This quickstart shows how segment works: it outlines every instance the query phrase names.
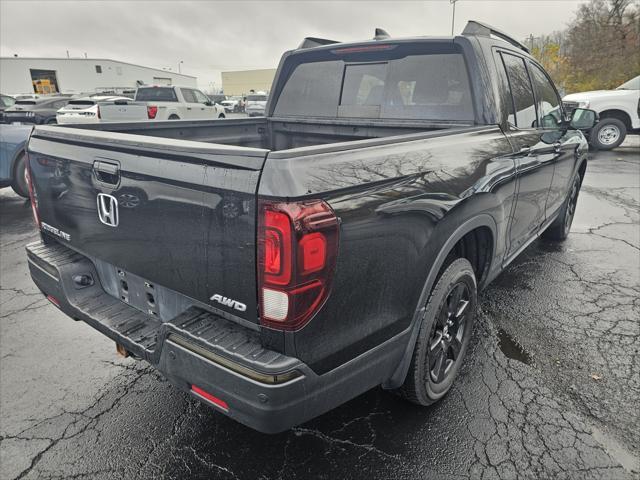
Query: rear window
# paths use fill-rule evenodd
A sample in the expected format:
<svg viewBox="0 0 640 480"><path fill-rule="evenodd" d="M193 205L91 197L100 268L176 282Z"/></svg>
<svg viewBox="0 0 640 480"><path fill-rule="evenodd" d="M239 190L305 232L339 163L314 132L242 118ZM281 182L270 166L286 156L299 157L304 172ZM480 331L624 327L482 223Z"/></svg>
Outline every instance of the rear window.
<svg viewBox="0 0 640 480"><path fill-rule="evenodd" d="M147 88L138 88L135 99L137 101L144 101L167 102L177 102L177 98L175 92L173 88L166 88L151 87Z"/></svg>
<svg viewBox="0 0 640 480"><path fill-rule="evenodd" d="M461 53L431 53L406 56L377 62L323 61L299 64L290 76L283 88L274 110L275 115L410 119L472 121L474 117L473 103L466 66Z"/></svg>

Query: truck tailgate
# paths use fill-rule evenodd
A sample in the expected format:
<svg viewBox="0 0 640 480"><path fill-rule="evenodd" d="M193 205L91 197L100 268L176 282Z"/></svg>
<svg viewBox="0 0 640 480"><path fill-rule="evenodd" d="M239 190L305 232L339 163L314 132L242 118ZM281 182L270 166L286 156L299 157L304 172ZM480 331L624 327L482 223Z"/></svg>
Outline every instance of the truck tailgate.
<svg viewBox="0 0 640 480"><path fill-rule="evenodd" d="M120 101L116 102L109 102L99 103L100 115L100 119L105 122L115 122L138 121L148 120L147 104L143 102L129 102Z"/></svg>
<svg viewBox="0 0 640 480"><path fill-rule="evenodd" d="M257 322L256 293L256 213L256 189L267 150L211 144L153 137L56 127L37 127L31 137L28 149L30 166L43 230L74 250L112 266L118 271L179 293L234 317Z"/></svg>

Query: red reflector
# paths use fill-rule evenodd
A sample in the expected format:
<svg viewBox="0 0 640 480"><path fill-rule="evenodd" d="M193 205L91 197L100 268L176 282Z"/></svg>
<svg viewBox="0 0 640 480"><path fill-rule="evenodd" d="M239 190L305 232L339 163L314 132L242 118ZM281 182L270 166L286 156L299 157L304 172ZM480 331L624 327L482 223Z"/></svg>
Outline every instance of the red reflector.
<svg viewBox="0 0 640 480"><path fill-rule="evenodd" d="M60 308L60 303L56 298L51 295L47 295L47 300L48 300L57 307Z"/></svg>
<svg viewBox="0 0 640 480"><path fill-rule="evenodd" d="M324 267L326 255L326 241L324 235L321 233L318 232L306 235L299 242L302 270L302 274L306 274L320 270Z"/></svg>
<svg viewBox="0 0 640 480"><path fill-rule="evenodd" d="M199 396L207 400L226 411L229 411L228 405L226 402L216 397L196 386L192 384L191 391L195 393Z"/></svg>
<svg viewBox="0 0 640 480"><path fill-rule="evenodd" d="M150 119L155 119L156 115L157 115L158 107L156 106L147 106L147 111L149 120Z"/></svg>

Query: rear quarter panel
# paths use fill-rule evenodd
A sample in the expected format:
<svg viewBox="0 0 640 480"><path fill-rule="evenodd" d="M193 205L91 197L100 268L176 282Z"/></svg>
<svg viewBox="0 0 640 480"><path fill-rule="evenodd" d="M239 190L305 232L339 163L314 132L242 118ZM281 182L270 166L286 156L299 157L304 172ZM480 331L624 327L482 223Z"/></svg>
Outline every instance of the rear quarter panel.
<svg viewBox="0 0 640 480"><path fill-rule="evenodd" d="M505 251L504 239L515 191L515 174L511 146L498 127L469 128L465 133L434 133L413 141L390 141L385 145L347 149L295 157L295 150L288 151L289 158L279 158L277 153L268 156L258 193L268 196L307 197L325 198L340 219L340 247L332 293L324 306L312 321L297 332L289 333L297 356L320 372L328 371L409 328L429 271L442 247L453 231L465 221L483 213L492 216L497 234L494 256L501 259Z"/></svg>

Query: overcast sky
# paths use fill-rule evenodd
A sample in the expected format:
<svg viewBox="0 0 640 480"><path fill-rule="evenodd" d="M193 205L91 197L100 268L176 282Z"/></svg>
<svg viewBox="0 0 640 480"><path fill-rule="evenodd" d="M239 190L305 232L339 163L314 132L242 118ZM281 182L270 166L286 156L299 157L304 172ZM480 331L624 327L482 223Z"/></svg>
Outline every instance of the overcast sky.
<svg viewBox="0 0 640 480"><path fill-rule="evenodd" d="M346 41L372 38L375 27L385 28L392 36L449 35L451 31L452 8L448 0L379 2L363 0L305 1L153 1L52 1L0 0L0 56L65 57L68 49L71 56L80 57L109 58L159 68L170 68L177 72L180 59L183 73L197 76L199 85L207 89L220 86L220 71L276 67L280 56L286 50L295 48L306 35ZM459 33L469 18L489 23L521 39L530 35L547 34L566 27L582 0L457 0L454 32Z"/></svg>

